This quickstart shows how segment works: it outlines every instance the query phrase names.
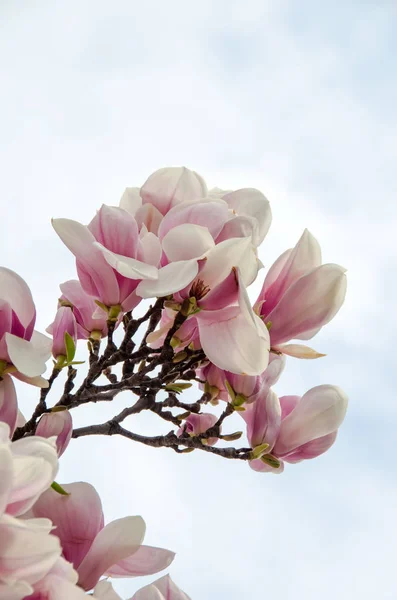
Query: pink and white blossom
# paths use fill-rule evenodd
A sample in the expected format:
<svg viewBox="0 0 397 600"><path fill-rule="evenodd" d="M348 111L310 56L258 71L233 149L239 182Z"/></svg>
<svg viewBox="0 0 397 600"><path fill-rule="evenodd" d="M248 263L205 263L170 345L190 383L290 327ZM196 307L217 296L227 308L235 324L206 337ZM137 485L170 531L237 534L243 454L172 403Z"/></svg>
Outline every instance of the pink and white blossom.
<svg viewBox="0 0 397 600"><path fill-rule="evenodd" d="M35 307L29 287L21 277L11 270L0 266L0 375L9 373L29 383L43 387L47 387L49 383L40 376L46 371L46 363L51 353L51 340L34 330L36 315Z"/></svg>
<svg viewBox="0 0 397 600"><path fill-rule="evenodd" d="M57 311L54 321L47 329L47 332L51 334L53 338L52 347L52 353L55 359L62 356L66 357L68 353L67 351L65 339L65 334L68 334L72 339L75 346L77 339L77 323L71 307L67 306L60 306Z"/></svg>
<svg viewBox="0 0 397 600"><path fill-rule="evenodd" d="M314 358L321 355L306 347L301 348L296 344L284 346L287 341L294 339L307 340L312 338L318 331L336 315L344 301L346 290L345 268L335 264L321 264L321 250L317 241L306 229L294 249L288 250L281 255L269 270L255 306L258 313L269 327L272 347L288 354L304 358Z"/></svg>
<svg viewBox="0 0 397 600"><path fill-rule="evenodd" d="M169 575L166 575L137 591L130 600L191 600L189 596L180 589L173 581ZM102 580L97 585L94 590L94 598L97 600L121 600L121 597L114 591L110 581Z"/></svg>
<svg viewBox="0 0 397 600"><path fill-rule="evenodd" d="M177 434L179 437L185 433L191 436L198 436L214 426L218 419L216 415L209 413L201 413L199 414L191 413L185 420L182 426L178 431ZM210 437L205 439L206 443L211 446L215 444L218 440L218 437Z"/></svg>
<svg viewBox="0 0 397 600"><path fill-rule="evenodd" d="M93 335L103 337L107 336L107 325L108 315L106 311L101 309L95 302L94 298L88 295L84 290L81 284L78 280L69 280L60 285L62 295L59 300L60 304L66 304L71 306L77 325L77 339L88 339Z"/></svg>
<svg viewBox="0 0 397 600"><path fill-rule="evenodd" d="M156 573L170 565L174 557L173 553L164 549L141 545L145 532L145 523L141 517L127 517L116 520L104 526L104 517L99 496L91 484L81 483L61 485L69 495L63 497L50 488L39 498L32 510L35 516L50 518L56 528L53 533L60 538L64 558L73 564L79 576L79 586L88 591L97 584L101 576L106 575L113 577L132 577Z"/></svg>
<svg viewBox="0 0 397 600"><path fill-rule="evenodd" d="M69 410L63 410L54 412L47 413L42 416L39 421L34 435L37 435L46 438L56 437L56 444L58 456L59 457L64 453L71 439L73 430L73 423L71 414Z"/></svg>

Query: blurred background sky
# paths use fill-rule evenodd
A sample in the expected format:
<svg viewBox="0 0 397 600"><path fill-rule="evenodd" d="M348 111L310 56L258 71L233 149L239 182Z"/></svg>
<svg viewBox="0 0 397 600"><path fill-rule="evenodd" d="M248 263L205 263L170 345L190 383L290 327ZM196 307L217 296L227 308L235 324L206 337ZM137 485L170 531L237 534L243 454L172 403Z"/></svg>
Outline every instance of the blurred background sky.
<svg viewBox="0 0 397 600"><path fill-rule="evenodd" d="M248 466L197 452L180 456L170 451L146 448L118 438L84 438L73 441L61 461L60 482L87 480L100 491L107 521L129 514L142 514L147 523L147 543L167 547L178 553L169 573L194 600L253 600L265 598L308 600L394 600L397 596L395 569L397 526L396 437L397 415L395 341L396 336L397 126L397 5L393 0L340 2L240 0L220 0L193 2L149 0L22 1L0 0L0 185L1 201L0 244L2 264L17 271L31 286L38 310L38 327L42 330L52 321L60 282L75 277L74 260L50 227L50 216L65 216L87 223L102 203L117 204L125 187L140 185L158 167L184 164L202 174L209 185L223 188L258 187L270 199L274 222L260 253L267 268L283 250L294 245L306 226L321 241L324 261L340 263L348 269L348 294L345 306L330 325L324 328L311 345L329 356L315 362L288 359L287 368L276 389L280 394L299 394L316 385L329 382L345 388L350 400L348 415L334 447L321 458L287 467L281 477L253 472ZM77 425L106 420L112 413L107 406L73 411ZM23 386L18 394L25 414L31 414L37 398L36 390ZM155 430L159 425L147 416L129 422L136 431ZM118 581L116 589L128 599L142 580ZM236 416L229 429L240 425Z"/></svg>

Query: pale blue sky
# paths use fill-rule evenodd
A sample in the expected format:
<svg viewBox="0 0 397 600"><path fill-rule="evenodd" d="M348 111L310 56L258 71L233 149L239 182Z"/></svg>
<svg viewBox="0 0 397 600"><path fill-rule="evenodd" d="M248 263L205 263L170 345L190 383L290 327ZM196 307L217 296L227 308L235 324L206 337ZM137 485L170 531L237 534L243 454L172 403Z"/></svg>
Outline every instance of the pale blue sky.
<svg viewBox="0 0 397 600"><path fill-rule="evenodd" d="M22 274L33 290L42 330L51 322L60 282L74 276L73 259L54 234L49 223L50 216L64 216L88 222L102 202L116 205L125 186L140 185L153 170L162 166L183 164L200 172L212 187L259 187L270 199L275 219L260 256L267 266L308 227L321 243L325 261L341 263L348 269L349 287L345 308L312 344L329 356L313 363L288 359L287 370L277 388L280 393L301 393L322 382L343 386L350 398L349 412L336 444L324 457L288 468L281 477L261 475L242 465L195 453L184 456L137 446L114 438L74 440L62 460L60 481L88 480L101 492L108 520L129 514L142 514L148 525L147 542L178 551L170 574L194 600L257 600L267 597L302 600L396 599L395 564L397 527L395 350L396 324L397 126L396 40L397 10L395 2L283 2L258 0L182 2L178 1L19 1L0 1L0 55L2 91L0 96L1 236L2 263ZM109 406L75 412L77 422L103 421L109 413ZM26 414L36 402L34 391L23 387L19 395ZM139 583L129 580L117 585L127 599ZM135 425L143 431L153 422L143 417Z"/></svg>

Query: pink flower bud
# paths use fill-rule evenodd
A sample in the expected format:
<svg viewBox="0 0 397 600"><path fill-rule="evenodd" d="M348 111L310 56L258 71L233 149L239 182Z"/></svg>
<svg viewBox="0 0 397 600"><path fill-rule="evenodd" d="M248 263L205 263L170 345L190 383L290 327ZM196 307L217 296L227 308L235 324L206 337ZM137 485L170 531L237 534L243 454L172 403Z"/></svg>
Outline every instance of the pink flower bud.
<svg viewBox="0 0 397 600"><path fill-rule="evenodd" d="M292 339L299 339L306 340L311 338L327 323L336 315L344 301L346 290L345 268L335 264L327 264L321 265L321 252L318 242L306 229L294 249L286 251L274 264L269 271L256 304L257 309L264 322L269 324L271 342L273 349ZM298 346L294 354L292 345L287 353L291 355L302 356ZM305 358L321 356L313 351L305 354Z"/></svg>
<svg viewBox="0 0 397 600"><path fill-rule="evenodd" d="M67 356L67 351L65 343L65 333L69 333L75 345L77 340L77 324L71 307L61 306L57 311L55 319L49 329L53 336L52 353L55 359L59 356Z"/></svg>
<svg viewBox="0 0 397 600"><path fill-rule="evenodd" d="M47 413L42 416L36 429L35 435L36 435L46 438L50 438L56 436L56 442L57 452L59 457L64 453L71 439L73 428L72 416L68 410L63 410L63 411Z"/></svg>
<svg viewBox="0 0 397 600"><path fill-rule="evenodd" d="M62 292L60 301L69 302L72 306L72 310L77 322L77 339L86 339L90 337L93 331L98 332L102 338L107 335L107 322L108 316L106 312L100 309L92 297L87 295L82 288L81 283L77 280L71 280L59 285Z"/></svg>
<svg viewBox="0 0 397 600"><path fill-rule="evenodd" d="M218 419L219 418L215 415L208 413L197 414L191 413L187 418L183 426L178 430L177 434L179 437L185 432L192 436L198 436L214 426ZM218 437L205 438L208 445L214 445L218 441Z"/></svg>

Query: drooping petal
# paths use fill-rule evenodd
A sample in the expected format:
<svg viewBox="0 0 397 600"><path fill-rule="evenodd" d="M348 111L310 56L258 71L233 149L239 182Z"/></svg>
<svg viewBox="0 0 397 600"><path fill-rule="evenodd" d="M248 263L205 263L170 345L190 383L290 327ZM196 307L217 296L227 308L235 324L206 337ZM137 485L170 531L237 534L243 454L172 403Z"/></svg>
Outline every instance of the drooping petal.
<svg viewBox="0 0 397 600"><path fill-rule="evenodd" d="M7 332L5 336L8 354L12 363L20 373L29 377L35 377L44 373L46 369L45 362L37 351L32 343Z"/></svg>
<svg viewBox="0 0 397 600"><path fill-rule="evenodd" d="M274 449L277 456L282 456L310 441L327 435L336 431L343 421L347 408L348 398L340 388L330 385L319 385L305 393L296 406L282 422L279 436Z"/></svg>
<svg viewBox="0 0 397 600"><path fill-rule="evenodd" d="M216 245L207 228L201 226L187 223L179 225L171 229L164 237L162 241L162 247L169 261L178 261L201 258Z"/></svg>
<svg viewBox="0 0 397 600"><path fill-rule="evenodd" d="M10 376L8 375L4 375L0 383L0 421L7 423L10 428L10 434L12 435L15 429L18 415L18 405L16 392L14 384Z"/></svg>
<svg viewBox="0 0 397 600"><path fill-rule="evenodd" d="M140 282L136 289L136 294L143 298L161 297L174 293L183 289L194 280L198 272L198 263L196 259L172 262L158 270L158 276L157 280L145 280Z"/></svg>
<svg viewBox="0 0 397 600"><path fill-rule="evenodd" d="M79 278L84 289L87 293L99 299L108 306L119 304L119 287L116 275L111 267L105 260L101 251L93 244L96 240L93 234L83 225L75 221L67 219L53 219L52 224L56 232L63 242L76 257Z"/></svg>
<svg viewBox="0 0 397 600"><path fill-rule="evenodd" d="M325 354L320 353L313 349L309 347L302 344L283 344L273 348L276 350L281 352L286 355L298 358L305 359L314 359L326 356Z"/></svg>
<svg viewBox="0 0 397 600"><path fill-rule="evenodd" d="M107 263L119 273L123 276L130 279L136 279L140 280L142 279L157 280L157 269L152 265L144 263L134 258L132 258L112 252L97 242L93 244L99 249Z"/></svg>
<svg viewBox="0 0 397 600"><path fill-rule="evenodd" d="M61 541L64 557L77 569L88 552L96 536L103 527L104 523L101 500L95 489L89 483L80 482L61 485L69 495L63 496L51 489L47 490L39 499L32 509L35 516L50 518L55 527L54 535L58 536Z"/></svg>
<svg viewBox="0 0 397 600"><path fill-rule="evenodd" d="M143 539L145 532L145 523L141 517L133 517L131 516L113 521L107 525L99 532L85 557L78 568L79 578L79 585L88 591L95 586L101 576L107 572L111 567L123 559L128 558L137 551Z"/></svg>
<svg viewBox="0 0 397 600"><path fill-rule="evenodd" d="M135 577L155 574L167 568L172 562L175 556L175 553L165 549L143 545L139 547L137 551L131 556L121 560L107 569L106 574L111 577Z"/></svg>

